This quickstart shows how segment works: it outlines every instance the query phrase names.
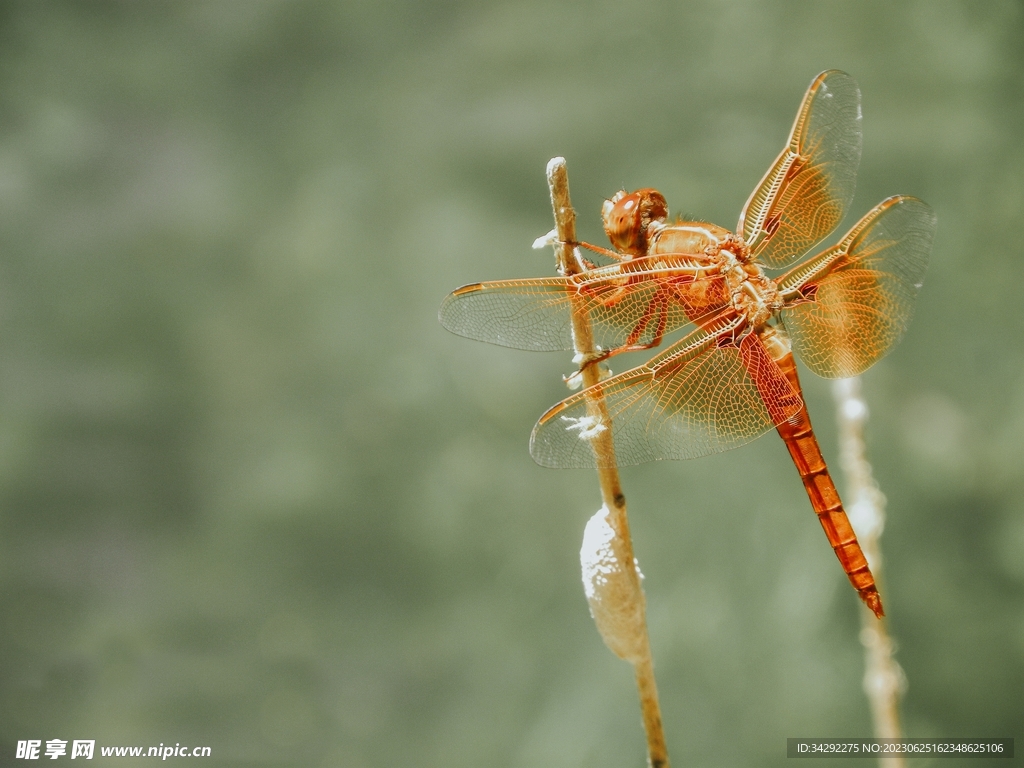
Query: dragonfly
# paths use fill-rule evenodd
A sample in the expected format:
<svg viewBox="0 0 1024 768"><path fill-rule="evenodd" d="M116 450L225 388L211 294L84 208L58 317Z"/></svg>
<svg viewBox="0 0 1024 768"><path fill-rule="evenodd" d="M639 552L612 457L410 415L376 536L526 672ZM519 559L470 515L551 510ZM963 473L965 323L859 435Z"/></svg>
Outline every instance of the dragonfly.
<svg viewBox="0 0 1024 768"><path fill-rule="evenodd" d="M786 145L743 206L735 232L704 221L670 220L665 198L653 188L619 192L602 207L602 222L612 248L573 243L612 261L599 265L577 253L579 272L549 277L474 283L455 290L441 303L439 322L456 334L514 348L544 351L573 349L573 314L584 313L593 329L596 351L578 359L582 368L625 352L657 348L668 334L687 333L642 365L607 378L562 400L542 415L531 434L530 453L539 464L550 467L624 466L662 459L690 459L734 448L775 429L784 441L827 538L856 592L878 618L885 614L878 589L815 437L798 377L794 351L812 372L827 379L860 375L891 350L906 331L929 258L937 218L928 205L912 196L889 196L869 211L834 245L793 266L838 227L852 202L861 152L861 91L851 76L833 69L817 75L804 95ZM614 451L610 454L593 450L593 437L610 429Z"/></svg>

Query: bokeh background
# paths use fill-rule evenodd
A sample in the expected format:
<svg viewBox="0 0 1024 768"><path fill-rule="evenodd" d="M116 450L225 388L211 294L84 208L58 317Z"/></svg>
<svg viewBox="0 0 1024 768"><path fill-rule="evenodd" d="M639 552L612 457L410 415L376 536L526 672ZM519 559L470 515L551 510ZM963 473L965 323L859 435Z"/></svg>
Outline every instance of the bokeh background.
<svg viewBox="0 0 1024 768"><path fill-rule="evenodd" d="M805 86L826 67L850 71L863 89L864 150L851 222L888 194L916 194L936 208L940 226L916 317L900 348L865 375L871 459L889 503L884 596L909 686L902 709L908 736L1024 736L1024 353L1017 227L1024 212L1024 7L1017 0L885 2L534 2L389 1L99 2L0 3L0 761L11 765L17 739L96 739L100 745L211 745L213 766L643 766L644 747L631 669L604 648L588 616L577 565L583 525L600 503L592 472L543 470L529 459L527 437L538 414L563 396L570 356L512 351L449 336L435 319L443 295L467 281L552 274L552 254L529 247L552 223L543 167L552 155L566 156L582 238L600 240L599 203L620 187L658 186L674 209L728 226L783 143ZM870 736L856 598L830 552L782 443L773 434L724 456L635 467L623 472L638 556L646 575L650 627L670 751L675 766L784 765L787 736ZM836 463L836 428L828 383L805 374L806 395L827 456Z"/></svg>

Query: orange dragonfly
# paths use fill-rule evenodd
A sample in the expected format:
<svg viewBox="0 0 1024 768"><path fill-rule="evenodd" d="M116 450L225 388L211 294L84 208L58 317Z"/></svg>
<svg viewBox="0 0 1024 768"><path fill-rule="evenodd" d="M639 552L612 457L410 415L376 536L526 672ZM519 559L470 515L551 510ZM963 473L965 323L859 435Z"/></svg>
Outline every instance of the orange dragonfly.
<svg viewBox="0 0 1024 768"><path fill-rule="evenodd" d="M692 458L738 447L775 428L784 440L827 537L855 590L877 617L884 615L880 596L812 430L796 370L794 349L812 372L831 379L861 374L891 349L905 332L926 267L936 222L932 209L916 198L894 195L875 206L836 244L774 278L764 271L784 269L831 233L842 220L852 200L861 149L860 91L852 77L833 69L816 76L803 99L787 144L743 207L735 233L699 220L669 222L665 198L653 189L617 194L603 206L603 224L614 250L579 244L616 261L602 267L580 258L581 272L557 277L476 283L455 290L442 304L438 318L447 329L467 337L527 350L573 350L572 313L587 313L599 349L582 366L624 352L658 346L666 334L691 326L690 332L643 365L607 379L563 400L542 415L531 435L531 454L539 464L551 467L592 467L601 462L629 465L655 460ZM591 448L592 437L611 429L615 456L598 458ZM589 404L603 399L608 417L605 421Z"/></svg>

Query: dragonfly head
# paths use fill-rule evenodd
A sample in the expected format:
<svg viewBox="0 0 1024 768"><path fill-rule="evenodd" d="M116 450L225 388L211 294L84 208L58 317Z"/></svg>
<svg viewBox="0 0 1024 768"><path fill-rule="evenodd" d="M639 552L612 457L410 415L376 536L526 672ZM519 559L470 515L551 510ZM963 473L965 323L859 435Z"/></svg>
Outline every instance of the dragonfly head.
<svg viewBox="0 0 1024 768"><path fill-rule="evenodd" d="M603 204L602 217L605 232L614 248L619 252L638 257L646 255L648 229L651 224L657 222L664 222L668 215L667 203L661 193L653 189L641 189L631 193L621 190Z"/></svg>

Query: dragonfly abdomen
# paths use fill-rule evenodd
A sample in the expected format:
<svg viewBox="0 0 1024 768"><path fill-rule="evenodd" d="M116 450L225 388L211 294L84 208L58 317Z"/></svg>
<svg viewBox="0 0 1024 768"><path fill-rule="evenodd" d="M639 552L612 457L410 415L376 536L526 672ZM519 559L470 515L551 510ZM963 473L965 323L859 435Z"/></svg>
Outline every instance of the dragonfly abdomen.
<svg viewBox="0 0 1024 768"><path fill-rule="evenodd" d="M880 618L884 613L879 593L873 576L822 455L811 425L806 405L802 405L800 411L790 419L777 425L777 430L784 441L797 468L812 506L833 549L851 583L867 606ZM795 390L801 392L793 356L790 352L777 362Z"/></svg>

